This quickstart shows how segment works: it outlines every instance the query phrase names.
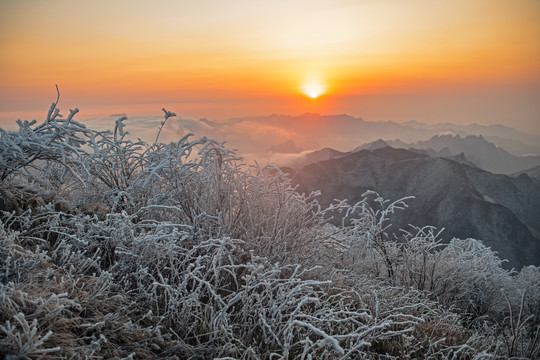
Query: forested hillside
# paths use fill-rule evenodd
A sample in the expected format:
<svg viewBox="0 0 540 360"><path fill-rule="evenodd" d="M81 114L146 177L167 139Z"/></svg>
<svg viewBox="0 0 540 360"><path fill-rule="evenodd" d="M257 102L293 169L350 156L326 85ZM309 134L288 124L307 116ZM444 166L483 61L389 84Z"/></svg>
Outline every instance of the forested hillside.
<svg viewBox="0 0 540 360"><path fill-rule="evenodd" d="M166 112L153 144L132 140L126 131L127 118L119 118L111 131L91 130L74 119L77 109L62 119L54 102L44 123L18 121L18 131L0 131L0 350L8 359L104 358L133 359L420 359L502 359L510 357L538 358L540 354L540 268L527 265L519 273L503 270L502 261L491 249L474 239L455 239L443 245L436 227L411 228L400 243L388 231L390 214L406 210L407 199L385 199L369 190L353 203L342 201L320 207L317 192L302 196L285 173L272 166L244 165L237 154L212 139L187 137L168 144L159 142L160 131L173 113Z"/></svg>

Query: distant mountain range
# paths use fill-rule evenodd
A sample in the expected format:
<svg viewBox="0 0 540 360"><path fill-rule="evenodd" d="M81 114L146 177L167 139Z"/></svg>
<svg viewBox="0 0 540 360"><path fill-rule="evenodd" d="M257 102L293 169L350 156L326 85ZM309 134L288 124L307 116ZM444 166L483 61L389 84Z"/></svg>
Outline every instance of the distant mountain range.
<svg viewBox="0 0 540 360"><path fill-rule="evenodd" d="M222 121L182 119L177 119L175 125L178 129L178 135L192 132L199 136L206 136L221 141L227 141L228 146L238 149L238 153L257 160L274 158L267 153L282 154L298 154L307 149L312 150L328 147L342 151L348 151L363 143L367 143L379 139L400 140L407 146L436 136L449 135L458 135L463 138L482 135L486 140L516 156L528 155L540 155L540 134L527 133L502 125L494 125L486 126L474 124L467 126L447 123L430 125L415 121L400 123L389 121L370 121L344 114L330 115L323 115L312 113L306 113L301 115L275 115L234 118Z"/></svg>
<svg viewBox="0 0 540 360"><path fill-rule="evenodd" d="M322 148L324 149L314 151L303 154L295 159L291 161L286 164L290 167L296 168L300 168L304 166L309 164L332 159L338 158L348 154L347 152L342 152L334 149L328 148Z"/></svg>
<svg viewBox="0 0 540 360"><path fill-rule="evenodd" d="M411 126L415 128L426 130L436 131L440 134L448 134L459 135L463 137L470 135L481 135L491 142L505 149L514 155L522 156L523 155L540 155L540 135L536 134L526 133L507 126L498 124L490 125L481 125L477 124L461 125L450 123L442 123L430 125L415 121L409 121L402 124Z"/></svg>
<svg viewBox="0 0 540 360"><path fill-rule="evenodd" d="M528 175L530 177L539 181L540 183L540 166L535 166L537 167L532 168L522 171L512 174L512 176L516 177L521 175L524 174Z"/></svg>
<svg viewBox="0 0 540 360"><path fill-rule="evenodd" d="M408 149L430 155L458 159L463 162L467 162L475 165L480 168L494 173L505 174L509 174L526 172L530 169L540 166L540 156L516 156L488 141L482 136L470 136L462 137L459 135L436 135L428 140L411 143L406 143L400 140L386 140L379 139L359 146L349 152L342 152L328 148L308 153L304 153L294 161L290 161L286 165L293 167L299 167L317 161L327 160L362 150L374 150L388 146L395 148ZM537 176L532 172L529 174L533 177Z"/></svg>
<svg viewBox="0 0 540 360"><path fill-rule="evenodd" d="M320 200L323 205L327 205L335 199L348 199L352 202L359 201L362 193L368 190L375 190L385 198L393 200L412 195L416 199L408 201L409 209L397 214L391 219L394 226L392 230L397 233L400 228L406 229L409 223L418 226L431 225L446 229L442 235L445 242L454 237L479 239L496 251L504 258L509 260L508 266L518 268L530 264L540 265L540 182L525 173L515 177L495 174L478 168L469 162L466 155L447 157L430 155L429 151L398 149L386 146L381 142L371 144L371 149L360 149L347 153L326 149L305 155L296 168L287 170L293 174L293 182L299 185L300 191L307 192L319 189L322 193ZM440 138L425 143L433 146ZM483 141L479 138L470 141Z"/></svg>
<svg viewBox="0 0 540 360"><path fill-rule="evenodd" d="M468 160L480 168L494 173L509 174L529 169L536 166L540 165L540 156L519 156L513 155L504 149L486 140L482 135L461 137L460 135L437 135L426 141L418 141L417 143L407 144L399 140L396 141L376 142L369 144L373 149L373 146L380 147L384 144L397 148L410 148L423 150L427 150L429 154L444 156L460 155L462 152Z"/></svg>
<svg viewBox="0 0 540 360"><path fill-rule="evenodd" d="M292 139L285 142L269 147L267 151L269 153L281 153L290 154L299 153L303 151L303 149L297 146L295 142Z"/></svg>

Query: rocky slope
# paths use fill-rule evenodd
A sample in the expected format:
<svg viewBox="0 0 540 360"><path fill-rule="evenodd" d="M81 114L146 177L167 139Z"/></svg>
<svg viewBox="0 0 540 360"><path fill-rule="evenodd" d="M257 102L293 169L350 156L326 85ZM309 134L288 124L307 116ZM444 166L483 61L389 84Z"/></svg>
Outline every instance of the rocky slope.
<svg viewBox="0 0 540 360"><path fill-rule="evenodd" d="M442 236L446 242L454 237L479 239L499 253L501 257L509 260L508 266L518 268L530 264L540 265L540 184L525 174L517 177L494 174L480 169L464 162L438 156L432 156L408 150L385 147L371 151L363 150L334 159L313 163L296 170L293 180L299 185L301 191L322 190L321 202L326 206L334 199L348 199L352 202L357 201L366 190L375 190L385 198L393 200L412 195L416 198L407 202L410 208L397 214L391 219L394 225L391 231L398 233L400 228L406 229L409 223L418 226L431 225L445 229Z"/></svg>

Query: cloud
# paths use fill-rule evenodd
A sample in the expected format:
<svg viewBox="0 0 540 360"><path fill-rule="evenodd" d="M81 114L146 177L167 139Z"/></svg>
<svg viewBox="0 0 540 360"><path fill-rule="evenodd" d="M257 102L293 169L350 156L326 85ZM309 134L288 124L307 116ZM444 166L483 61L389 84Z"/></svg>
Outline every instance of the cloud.
<svg viewBox="0 0 540 360"><path fill-rule="evenodd" d="M218 121L206 119L170 118L164 126L159 140L166 142L175 141L187 134L192 133L197 137L205 136L221 142L226 142L227 146L238 150L238 155L265 160L277 157L266 153L270 149L289 141L293 141L297 150L306 149L314 149L325 146L338 147L348 146L342 142L343 137L351 138L352 133L351 118L342 116L326 117L315 114L306 114L301 116L274 115L257 117L235 118L223 121ZM132 138L140 138L147 142L153 142L163 119L163 115L139 116L126 116L129 118L125 121L126 129L130 134ZM96 117L83 120L88 126L101 130L114 129L114 119L125 114L112 114L107 117ZM358 139L354 139L355 144Z"/></svg>
<svg viewBox="0 0 540 360"><path fill-rule="evenodd" d="M324 116L316 114L304 114L299 116L277 115L237 118L226 120L197 119L174 117L169 119L162 129L159 140L163 142L176 141L188 133L193 133L195 138L206 136L221 142L225 142L225 146L238 150L237 154L245 158L248 164L257 159L261 165L270 162L284 164L293 163L299 155L292 154L268 153L269 149L276 148L290 141L294 142L295 150L306 149L319 149L327 147L346 152L355 148L362 144L379 139L390 140L400 139L405 142L410 143L428 139L446 130L455 131L459 128L447 125L443 131L439 126L422 124L367 121L347 115L334 115ZM125 123L126 129L134 140L138 138L150 143L154 141L163 120L163 114L147 116L129 116ZM89 127L101 130L114 129L114 118L122 114L112 114L115 115L80 120Z"/></svg>

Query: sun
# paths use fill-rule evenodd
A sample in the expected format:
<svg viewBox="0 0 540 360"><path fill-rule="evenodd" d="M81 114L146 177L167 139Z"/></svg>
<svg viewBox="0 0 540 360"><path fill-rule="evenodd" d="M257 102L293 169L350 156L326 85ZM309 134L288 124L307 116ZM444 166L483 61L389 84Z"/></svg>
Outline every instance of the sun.
<svg viewBox="0 0 540 360"><path fill-rule="evenodd" d="M325 88L321 83L317 82L306 82L302 87L302 92L309 97L314 99L319 97L320 96L325 93Z"/></svg>

